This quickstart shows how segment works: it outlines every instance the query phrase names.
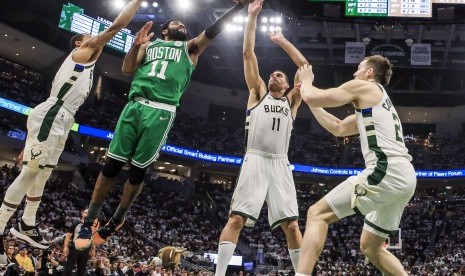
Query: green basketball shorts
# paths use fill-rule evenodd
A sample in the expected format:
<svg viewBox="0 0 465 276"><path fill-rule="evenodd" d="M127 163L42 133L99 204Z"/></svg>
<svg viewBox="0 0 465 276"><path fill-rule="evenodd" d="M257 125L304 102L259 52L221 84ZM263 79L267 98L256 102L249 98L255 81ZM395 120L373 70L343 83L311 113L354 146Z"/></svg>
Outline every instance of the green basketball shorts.
<svg viewBox="0 0 465 276"><path fill-rule="evenodd" d="M176 107L171 105L151 101L141 98L136 98L129 101L123 110L120 116L115 130L114 137L109 146L108 156L114 159L121 161L126 162L130 159L132 164L140 168L145 168L157 159L161 148L166 142L170 130L173 124L176 113Z"/></svg>

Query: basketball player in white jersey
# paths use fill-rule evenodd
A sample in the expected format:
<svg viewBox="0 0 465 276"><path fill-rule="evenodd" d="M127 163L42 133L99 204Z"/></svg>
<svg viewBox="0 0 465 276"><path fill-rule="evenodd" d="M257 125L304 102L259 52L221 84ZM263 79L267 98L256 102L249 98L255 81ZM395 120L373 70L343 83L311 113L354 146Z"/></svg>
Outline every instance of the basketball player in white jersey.
<svg viewBox="0 0 465 276"><path fill-rule="evenodd" d="M262 10L263 0L257 0L249 5L243 48L244 66L246 82L250 93L247 105L246 132L246 139L247 147L237 184L232 199L229 219L220 236L216 272L215 276L224 276L229 262L234 252L241 231L244 226L253 226L259 215L264 202L268 204L268 219L272 228L281 227L285 234L292 263L296 270L298 262L302 237L298 224L298 209L295 186L290 165L287 156L290 138L294 119L301 102L300 91L296 88L286 94L289 88L289 81L285 73L277 70L271 74L267 84L260 78L257 59L254 52L256 24L258 13ZM270 38L287 52L298 67L308 63L298 50L278 32L270 34Z"/></svg>
<svg viewBox="0 0 465 276"><path fill-rule="evenodd" d="M366 167L359 175L350 177L332 190L323 198L309 208L300 261L297 275L312 275L314 267L324 246L329 224L333 223L345 217L356 214L365 217L360 243L361 252L385 275L407 275L398 259L383 247L385 240L397 231L405 207L413 195L416 187L416 178L415 171L411 163L412 158L409 154L403 140L402 126L397 113L383 86L389 83L392 72L392 67L388 59L381 56L371 56L363 59L354 75L355 79L347 82L338 87L324 90L314 87L312 83L314 77L311 66L307 65L300 68L298 73L302 82L301 93L303 100L307 103L316 119L323 127L336 136L344 137L359 134ZM356 113L340 120L322 108L342 106L349 103L354 106Z"/></svg>
<svg viewBox="0 0 465 276"><path fill-rule="evenodd" d="M36 215L46 182L57 164L64 147L69 132L74 122L74 115L91 91L94 66L104 47L114 35L127 26L132 19L143 0L132 0L108 28L95 36L84 34L76 35L70 40L72 51L58 71L53 82L50 97L33 109L28 118L27 123L28 134L23 154L23 167L21 172L6 192L4 200L0 208L0 254L3 254L3 241L4 231L7 223L25 196L26 196L26 204L21 222L9 230L14 236L27 242L37 248L45 249L49 247L48 243L42 237L36 224Z"/></svg>

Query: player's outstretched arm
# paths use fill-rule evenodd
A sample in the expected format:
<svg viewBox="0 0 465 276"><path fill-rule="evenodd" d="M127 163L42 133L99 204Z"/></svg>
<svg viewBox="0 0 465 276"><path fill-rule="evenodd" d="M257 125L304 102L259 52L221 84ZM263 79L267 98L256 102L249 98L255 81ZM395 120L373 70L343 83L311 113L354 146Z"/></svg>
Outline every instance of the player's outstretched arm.
<svg viewBox="0 0 465 276"><path fill-rule="evenodd" d="M147 47L150 43L150 39L154 36L154 32L148 33L154 23L150 21L145 24L141 30L137 33L133 44L128 52L125 56L123 62L122 71L124 75L133 75L135 71L141 64L145 56L145 51Z"/></svg>
<svg viewBox="0 0 465 276"><path fill-rule="evenodd" d="M275 31L268 33L268 35L269 39L275 43L283 49L289 56L295 64L299 67L309 63L308 61L298 49L288 40L286 38L282 33L282 29L278 27Z"/></svg>
<svg viewBox="0 0 465 276"><path fill-rule="evenodd" d="M257 58L254 51L255 45L256 29L257 19L258 15L262 8L264 0L257 0L250 4L249 3L248 12L248 20L247 20L244 34L243 49L243 54L244 70L245 78L249 91L250 91L249 106L253 105L261 99L266 92L266 86L264 82L260 77Z"/></svg>
<svg viewBox="0 0 465 276"><path fill-rule="evenodd" d="M336 88L324 89L320 89L313 86L313 82L314 76L311 65L304 65L297 71L302 84L300 89L302 98L308 105L319 107L338 107L352 102L356 99L358 94L364 93L370 88L370 84L368 82L360 80L352 80L347 82Z"/></svg>
<svg viewBox="0 0 465 276"><path fill-rule="evenodd" d="M309 64L308 60L304 57L302 53L288 40L286 38L282 33L282 29L278 27L275 31L268 33L269 39L275 43L283 49L289 56L292 60L299 68L304 65ZM291 103L291 107L294 118L301 103L302 99L300 93L300 81L297 72L294 79L294 88L287 94L290 99Z"/></svg>
<svg viewBox="0 0 465 276"><path fill-rule="evenodd" d="M310 65L304 65L299 69L298 74L301 81L300 91L302 98L306 103L321 126L337 137L342 137L354 135L359 133L356 122L356 119L355 115L351 115L342 120L327 112L323 107L340 106L350 102L354 99L353 95L345 90L344 83L341 87L324 90L314 87L312 83L314 78L314 76Z"/></svg>
<svg viewBox="0 0 465 276"><path fill-rule="evenodd" d="M345 119L341 120L328 112L321 107L315 107L308 105L315 118L321 126L331 133L337 137L345 137L354 135L359 133L358 128L356 122L356 116L353 114L346 117Z"/></svg>
<svg viewBox="0 0 465 276"><path fill-rule="evenodd" d="M73 53L73 61L80 63L86 63L94 61L98 58L104 47L110 40L116 34L120 31L127 26L134 16L137 11L143 0L132 0L120 13L118 16L110 26L102 32L83 43L76 52Z"/></svg>
<svg viewBox="0 0 465 276"><path fill-rule="evenodd" d="M214 39L224 28L227 22L239 11L243 9L243 7L254 0L237 0L235 6L234 6L226 12L219 18L210 26L204 30L201 34L188 42L188 47L190 56L192 61L197 65L198 58L203 51L208 47L212 39Z"/></svg>

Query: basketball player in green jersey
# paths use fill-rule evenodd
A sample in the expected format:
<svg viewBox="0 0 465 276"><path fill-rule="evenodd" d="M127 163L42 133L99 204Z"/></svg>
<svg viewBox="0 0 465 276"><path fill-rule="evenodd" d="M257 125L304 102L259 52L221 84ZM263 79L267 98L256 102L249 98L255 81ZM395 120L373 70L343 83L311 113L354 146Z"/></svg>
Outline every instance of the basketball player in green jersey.
<svg viewBox="0 0 465 276"><path fill-rule="evenodd" d="M87 34L79 34L72 37L70 44L72 50L57 72L52 85L50 96L47 100L35 107L30 114L27 121L28 134L23 155L23 167L21 173L9 187L0 209L0 255L3 255L3 238L6 225L20 204L24 197L26 197L26 205L20 222L10 229L10 233L17 238L25 241L36 248L47 249L50 245L42 236L36 223L36 214L40 204L46 182L57 164L64 147L69 132L74 122L74 115L87 97L92 87L94 66L106 44L122 29L126 27L132 19L143 0L133 0L125 7L111 25L105 30L94 36Z"/></svg>
<svg viewBox="0 0 465 276"><path fill-rule="evenodd" d="M367 57L360 63L353 80L347 82L338 87L324 90L314 87L312 83L314 78L311 66L305 65L299 69L299 76L302 82L301 91L303 100L307 103L316 119L323 127L336 136L344 137L359 134L362 151L366 167L359 175L352 176L337 186L323 198L308 209L307 224L303 240L297 276L312 275L314 267L324 246L329 224L348 216L356 214L365 218L360 241L361 252L384 274L396 276L407 275L400 261L383 246L386 239L397 231L405 207L413 195L416 187L416 173L411 163L412 159L404 143L401 123L394 107L383 86L389 83L392 73L392 66L388 59L378 55ZM354 107L356 113L341 120L327 112L323 108L340 106L351 103Z"/></svg>
<svg viewBox="0 0 465 276"><path fill-rule="evenodd" d="M89 211L76 240L75 245L77 249L85 249L93 244L98 245L106 242L112 234L123 225L125 216L133 202L143 188L143 182L147 167L158 157L160 149L165 143L170 129L174 121L176 109L189 82L200 55L210 43L221 31L226 22L252 0L238 0L236 5L227 12L197 37L187 41L187 31L184 24L177 20L172 20L163 24L161 30L162 39L150 40L154 34L148 32L153 24L149 21L137 34L133 46L124 58L122 72L134 76L129 95L129 102L123 110L116 127L114 137L109 148L107 161L97 180L89 207ZM98 217L105 199L115 182L115 178L122 167L127 161L131 161L128 176L120 203L116 211L107 224L93 234L91 230L91 224Z"/></svg>

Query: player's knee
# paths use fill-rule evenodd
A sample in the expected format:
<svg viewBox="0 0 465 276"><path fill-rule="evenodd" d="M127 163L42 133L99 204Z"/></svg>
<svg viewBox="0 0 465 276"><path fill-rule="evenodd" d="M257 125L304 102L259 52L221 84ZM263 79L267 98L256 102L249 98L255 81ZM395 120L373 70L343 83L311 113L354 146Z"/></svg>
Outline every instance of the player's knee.
<svg viewBox="0 0 465 276"><path fill-rule="evenodd" d="M291 234L295 234L299 232L300 231L297 220L292 220L294 221L290 221L284 222L282 226L284 231Z"/></svg>
<svg viewBox="0 0 465 276"><path fill-rule="evenodd" d="M335 214L331 209L325 207L321 202L317 202L310 207L307 213L307 224L313 222L319 222L323 221L329 224L330 224L338 220L338 218Z"/></svg>
<svg viewBox="0 0 465 276"><path fill-rule="evenodd" d="M362 240L361 239L360 248L361 252L366 256L371 259L374 257L375 257L377 249L373 247L373 245L366 241Z"/></svg>
<svg viewBox="0 0 465 276"><path fill-rule="evenodd" d="M307 215L307 220L308 222L313 221L317 221L322 219L320 210L317 205L313 204L308 210Z"/></svg>
<svg viewBox="0 0 465 276"><path fill-rule="evenodd" d="M130 184L133 185L137 185L141 184L144 180L147 168L140 168L133 165L131 165L128 174L128 179Z"/></svg>
<svg viewBox="0 0 465 276"><path fill-rule="evenodd" d="M241 230L244 226L246 218L243 217L239 215L235 215L235 214L229 217L228 223L228 227L233 230Z"/></svg>
<svg viewBox="0 0 465 276"><path fill-rule="evenodd" d="M123 166L124 166L125 162L120 161L109 157L107 161L104 166L104 167L102 171L102 175L108 178L115 178Z"/></svg>

